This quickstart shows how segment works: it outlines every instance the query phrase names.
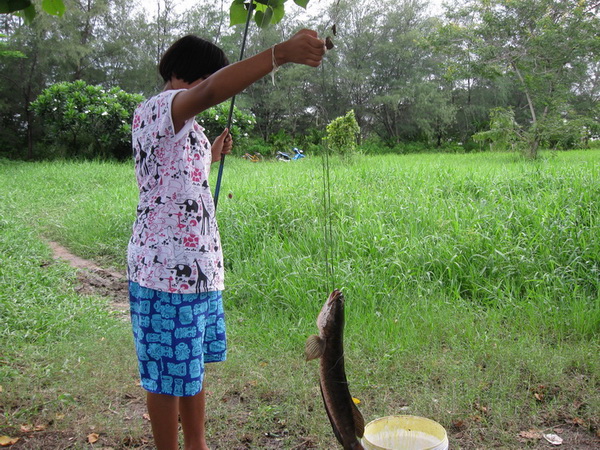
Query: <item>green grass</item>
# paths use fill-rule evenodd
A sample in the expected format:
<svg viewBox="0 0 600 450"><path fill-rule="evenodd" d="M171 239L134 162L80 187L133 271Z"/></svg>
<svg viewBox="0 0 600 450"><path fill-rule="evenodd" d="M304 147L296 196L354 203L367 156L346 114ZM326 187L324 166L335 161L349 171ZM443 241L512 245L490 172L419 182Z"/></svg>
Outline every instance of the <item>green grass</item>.
<svg viewBox="0 0 600 450"><path fill-rule="evenodd" d="M582 433L597 430L600 413L600 293L600 151L543 154L539 161L528 161L511 154L377 156L331 161L330 173L332 242L327 246L324 227L322 164L318 156L291 163L264 162L256 164L228 157L218 214L226 261L226 302L230 347L229 362L211 367L207 388L209 392L209 429L216 449L218 441L263 448L274 441L289 449L306 439L319 448L332 448L334 442L318 393L315 364L302 361L303 341L316 330L315 317L333 285L343 290L347 299L346 351L348 379L367 421L389 414L410 413L430 417L448 428L452 448L521 448L518 431L560 425L575 418L583 420ZM128 325L108 312L103 299L77 296L72 273L64 264L48 264L51 255L39 236L59 241L79 255L122 270L137 197L131 164L97 163L4 163L0 163L0 346L0 381L5 399L0 431L65 411L79 423L118 437L143 435L142 424L121 424L112 412L136 391L134 362ZM44 386L31 392L19 374L24 373ZM327 277L326 256L331 257L333 277ZM106 372L91 376L98 367Z"/></svg>

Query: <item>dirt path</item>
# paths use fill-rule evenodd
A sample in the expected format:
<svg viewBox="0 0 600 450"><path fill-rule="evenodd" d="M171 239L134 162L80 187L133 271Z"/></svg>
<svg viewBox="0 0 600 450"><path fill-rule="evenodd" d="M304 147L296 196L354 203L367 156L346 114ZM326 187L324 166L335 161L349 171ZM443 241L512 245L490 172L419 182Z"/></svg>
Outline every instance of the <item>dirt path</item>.
<svg viewBox="0 0 600 450"><path fill-rule="evenodd" d="M84 259L73 254L67 249L55 242L51 241L48 244L52 250L54 258L65 261L77 270L77 277L79 281L76 292L86 295L97 295L109 298L113 309L117 311L124 312L128 311L129 306L127 281L125 273L120 273L113 270L101 268L92 261Z"/></svg>

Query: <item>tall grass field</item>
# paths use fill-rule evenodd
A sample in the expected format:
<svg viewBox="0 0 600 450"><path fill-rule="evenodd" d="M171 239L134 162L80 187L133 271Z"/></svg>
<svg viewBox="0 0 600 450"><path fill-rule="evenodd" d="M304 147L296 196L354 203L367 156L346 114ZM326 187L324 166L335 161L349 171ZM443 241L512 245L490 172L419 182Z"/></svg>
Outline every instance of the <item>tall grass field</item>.
<svg viewBox="0 0 600 450"><path fill-rule="evenodd" d="M411 414L433 418L448 430L451 448L544 448L543 432L563 435L563 449L600 443L600 150L543 153L535 162L505 153L330 158L326 185L322 158L313 156L287 163L271 161L253 163L233 157L227 158L217 213L225 256L229 351L227 363L210 366L207 376L209 445L214 449L263 448L337 448L318 388L317 363L303 360L305 338L317 332L315 318L332 288L341 288L346 298L345 357L350 390L367 422L386 415ZM90 448L89 434L98 435L97 446L152 448L127 318L111 309L109 298L78 294L74 268L53 259L47 241L57 241L77 255L124 272L126 248L136 208L137 192L132 164L90 162L0 163L0 435L21 437L21 443L34 433L22 426L35 426L50 439L68 435L74 448Z"/></svg>

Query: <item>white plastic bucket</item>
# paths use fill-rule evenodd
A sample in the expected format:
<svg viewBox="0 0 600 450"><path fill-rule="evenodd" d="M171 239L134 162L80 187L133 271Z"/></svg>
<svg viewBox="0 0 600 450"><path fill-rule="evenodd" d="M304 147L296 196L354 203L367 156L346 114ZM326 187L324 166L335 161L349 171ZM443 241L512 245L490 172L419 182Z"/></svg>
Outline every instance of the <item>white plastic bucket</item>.
<svg viewBox="0 0 600 450"><path fill-rule="evenodd" d="M377 419L366 425L362 443L366 450L447 450L449 446L446 430L438 423L432 420L426 418L408 415L402 415L400 416L389 416Z"/></svg>

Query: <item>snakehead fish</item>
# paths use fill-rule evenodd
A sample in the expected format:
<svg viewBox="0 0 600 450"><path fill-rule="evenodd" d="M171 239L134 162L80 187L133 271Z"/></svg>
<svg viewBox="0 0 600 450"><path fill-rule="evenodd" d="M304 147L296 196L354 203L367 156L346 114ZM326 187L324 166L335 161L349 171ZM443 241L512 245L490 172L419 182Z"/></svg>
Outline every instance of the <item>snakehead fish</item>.
<svg viewBox="0 0 600 450"><path fill-rule="evenodd" d="M334 290L329 296L317 318L317 326L319 330L319 335L313 335L308 338L305 347L306 361L320 358L320 387L326 411L336 438L345 450L365 450L359 440L364 434L364 420L353 400L349 390L345 372L343 340L344 318L344 298L340 290Z"/></svg>

